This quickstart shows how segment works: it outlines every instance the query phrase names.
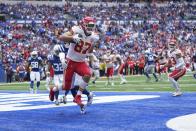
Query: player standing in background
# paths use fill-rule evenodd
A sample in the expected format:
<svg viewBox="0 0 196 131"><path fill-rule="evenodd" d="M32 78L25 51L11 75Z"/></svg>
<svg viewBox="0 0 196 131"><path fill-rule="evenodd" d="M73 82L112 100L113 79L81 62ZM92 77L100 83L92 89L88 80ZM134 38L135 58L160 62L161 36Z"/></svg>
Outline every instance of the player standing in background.
<svg viewBox="0 0 196 131"><path fill-rule="evenodd" d="M116 67L118 71L118 75L119 75L121 80L120 84L126 84L127 82L127 80L125 78L124 73L123 75L125 66L123 58L119 55L114 56L116 57L117 67Z"/></svg>
<svg viewBox="0 0 196 131"><path fill-rule="evenodd" d="M176 40L173 40L169 41L169 53L168 51L169 61L163 66L165 67L171 65L171 60L172 58L175 62L175 65L169 69L173 70L169 76L169 80L171 83L173 88L175 88L175 93L174 91L173 96L178 96L182 95L182 94L181 90L179 86L178 79L184 75L185 75L186 71L185 62L184 63L182 52L178 49L176 48L177 44Z"/></svg>
<svg viewBox="0 0 196 131"><path fill-rule="evenodd" d="M90 57L90 61L92 66L92 71L94 75L94 81L93 79L92 83L95 84L97 79L99 79L100 75L99 68L100 64L99 66L99 61L95 55L93 55Z"/></svg>
<svg viewBox="0 0 196 131"><path fill-rule="evenodd" d="M30 93L35 93L36 95L38 88L39 90L40 82L40 68L42 65L42 61L41 57L38 57L38 52L36 51L34 51L31 53L31 57L29 57L28 62L28 68L30 68ZM36 79L37 84L35 90L34 87L34 82Z"/></svg>
<svg viewBox="0 0 196 131"><path fill-rule="evenodd" d="M166 52L163 50L159 50L157 51L158 53L157 62L158 60L157 64L158 62L158 69L157 70L159 74L159 79L162 80L163 80L162 73L166 73L167 77L168 75L168 68L163 66L167 63Z"/></svg>
<svg viewBox="0 0 196 131"><path fill-rule="evenodd" d="M147 81L148 83L151 79L152 78L148 75L151 73L152 73L154 77L156 82L158 81L158 79L155 72L155 54L149 49L145 51L145 65L144 72L147 78L146 82Z"/></svg>
<svg viewBox="0 0 196 131"><path fill-rule="evenodd" d="M87 55L88 54L92 52L95 45L99 38L99 36L94 32L96 23L95 19L91 17L86 17L82 19L81 23L77 26L73 26L70 31L67 32L59 37L59 39L66 42L70 42L70 44L67 56L68 61L67 64L67 68L64 77L64 90L70 90L72 81L72 78L75 72L76 73L83 77L79 84L79 90L77 91L77 95L75 96L74 101L76 103L81 107L82 106L84 106L81 99L81 95L84 89L88 86L88 82L90 81L91 75L90 67L86 64L85 59Z"/></svg>
<svg viewBox="0 0 196 131"><path fill-rule="evenodd" d="M107 77L107 83L106 81L105 86L112 85L110 86L114 86L114 80L113 82L114 77L113 79L114 71L114 55L110 52L112 51L108 51L106 55L104 57L106 64L106 68L105 72Z"/></svg>

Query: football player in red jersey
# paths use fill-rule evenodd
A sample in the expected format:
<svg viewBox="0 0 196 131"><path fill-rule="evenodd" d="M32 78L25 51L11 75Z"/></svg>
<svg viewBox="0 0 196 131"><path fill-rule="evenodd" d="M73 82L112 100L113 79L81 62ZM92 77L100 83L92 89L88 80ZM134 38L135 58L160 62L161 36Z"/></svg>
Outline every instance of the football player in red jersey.
<svg viewBox="0 0 196 131"><path fill-rule="evenodd" d="M96 23L95 19L91 17L86 17L82 19L81 23L77 26L73 26L70 31L67 32L60 36L59 35L59 39L65 42L69 42L70 44L67 56L68 61L67 62L67 67L66 71L64 75L64 85L63 89L66 90L70 90L72 81L73 74L76 73L82 76L82 81L80 81L79 85L79 89L74 99L74 102L78 104L80 107L85 105L82 103L81 96L82 92L88 85L88 83L91 77L91 74L90 67L86 64L85 59L87 56L87 54L91 53L93 50L93 48L96 44L99 39L99 38L98 34L95 33Z"/></svg>
<svg viewBox="0 0 196 131"><path fill-rule="evenodd" d="M175 88L175 93L174 91L173 96L178 96L182 95L181 88L180 90L179 83L177 82L179 78L183 76L186 72L185 62L184 61L182 53L178 48L177 50L177 41L175 40L171 40L169 43L169 51L168 56L169 54L169 60L170 62L172 58L175 62L175 64L172 68L171 66L171 70L173 70L169 76L169 80L174 88ZM170 65L169 61L168 64L167 62L163 67Z"/></svg>

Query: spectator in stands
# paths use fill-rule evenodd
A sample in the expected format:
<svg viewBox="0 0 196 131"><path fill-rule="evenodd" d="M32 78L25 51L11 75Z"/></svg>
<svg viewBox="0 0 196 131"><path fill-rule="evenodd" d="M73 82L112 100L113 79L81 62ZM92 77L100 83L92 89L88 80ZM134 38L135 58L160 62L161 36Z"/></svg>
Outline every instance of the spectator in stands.
<svg viewBox="0 0 196 131"><path fill-rule="evenodd" d="M7 78L6 76L7 80L6 79L7 83L11 83L12 82L13 72L14 74L12 67L8 64L5 68L6 74Z"/></svg>

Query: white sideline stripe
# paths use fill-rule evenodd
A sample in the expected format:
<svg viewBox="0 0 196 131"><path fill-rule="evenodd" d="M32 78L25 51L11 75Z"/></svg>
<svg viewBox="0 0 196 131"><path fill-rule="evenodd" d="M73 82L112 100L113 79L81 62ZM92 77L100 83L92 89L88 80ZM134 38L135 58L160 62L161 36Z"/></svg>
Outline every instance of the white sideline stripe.
<svg viewBox="0 0 196 131"><path fill-rule="evenodd" d="M22 99L29 96L29 94L20 93L21 97L22 96L20 100L14 101L14 103L7 101L9 103L1 102L0 101L0 105L2 105L0 109L0 113L2 111L9 111L26 110L38 109L49 108L53 108L69 106L76 106L76 104L72 102L71 103L63 104L62 104L58 106L54 105L54 103L49 101L48 99L46 104L42 104L41 102L45 102L46 100L46 98L43 98L44 95L48 97L47 93L46 95L45 93L41 98L38 93L37 95L37 99L27 100ZM156 98L161 97L158 95L115 95L111 96L94 96L94 99L93 104L106 103L116 102L127 101L137 100L146 99ZM71 95L68 95L68 99L72 101L73 99ZM6 95L8 100L13 98L10 98L10 94L8 97L7 94L3 94ZM32 103L38 101L39 99L40 103L36 104L34 104ZM82 99L86 98L85 99L85 100L87 99L85 95L83 95ZM13 95L20 95L18 94L12 94L14 98L15 96ZM23 103L24 102L26 103Z"/></svg>
<svg viewBox="0 0 196 131"><path fill-rule="evenodd" d="M166 123L167 127L171 128L172 130L181 131L195 131L196 129L196 113L192 114L181 116L171 119Z"/></svg>
<svg viewBox="0 0 196 131"><path fill-rule="evenodd" d="M15 103L16 101L19 102L16 100L22 100L20 99L24 100L20 102L31 101L38 101L42 100L43 102L43 100L48 102L49 100L48 94L31 94L23 93L11 95L3 94L3 93L1 94L5 96L1 97L0 98L0 102L1 102L0 104L4 103L5 101L9 101L11 102L5 102L7 103ZM73 100L73 98L70 94L69 96L68 94L67 99L70 99L71 102L71 97ZM6 99L1 99L4 98ZM59 96L60 98L60 95Z"/></svg>

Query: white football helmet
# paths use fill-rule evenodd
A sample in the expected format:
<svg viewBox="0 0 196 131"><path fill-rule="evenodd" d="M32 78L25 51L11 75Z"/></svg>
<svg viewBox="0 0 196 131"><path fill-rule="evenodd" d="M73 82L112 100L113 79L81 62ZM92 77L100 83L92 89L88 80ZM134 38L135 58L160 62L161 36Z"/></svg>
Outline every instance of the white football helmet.
<svg viewBox="0 0 196 131"><path fill-rule="evenodd" d="M176 49L177 43L175 42L177 41L173 39L169 41L169 48L171 51Z"/></svg>
<svg viewBox="0 0 196 131"><path fill-rule="evenodd" d="M54 54L58 56L60 52L60 45L55 45L53 48L53 50Z"/></svg>
<svg viewBox="0 0 196 131"><path fill-rule="evenodd" d="M90 17L84 17L81 21L81 25L84 31L85 31L90 34L94 31L95 31L96 25L96 20L94 18Z"/></svg>
<svg viewBox="0 0 196 131"><path fill-rule="evenodd" d="M31 57L34 58L36 58L38 56L38 52L36 51L32 51L31 53Z"/></svg>

